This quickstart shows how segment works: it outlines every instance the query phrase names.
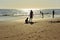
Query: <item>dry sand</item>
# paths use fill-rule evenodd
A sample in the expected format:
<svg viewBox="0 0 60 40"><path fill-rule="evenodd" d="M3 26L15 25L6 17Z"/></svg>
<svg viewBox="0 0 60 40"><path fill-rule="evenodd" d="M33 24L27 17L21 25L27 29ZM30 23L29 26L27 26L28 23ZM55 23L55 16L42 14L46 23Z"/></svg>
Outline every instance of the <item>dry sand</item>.
<svg viewBox="0 0 60 40"><path fill-rule="evenodd" d="M48 20L50 19L46 20L43 19L43 21L41 20L36 21L33 25L29 24L25 24L24 22L18 21L1 21L0 24L0 40L60 40L60 23L56 22L55 23L53 22L53 23L49 21L53 20L52 21L58 21L56 19L52 19Z"/></svg>

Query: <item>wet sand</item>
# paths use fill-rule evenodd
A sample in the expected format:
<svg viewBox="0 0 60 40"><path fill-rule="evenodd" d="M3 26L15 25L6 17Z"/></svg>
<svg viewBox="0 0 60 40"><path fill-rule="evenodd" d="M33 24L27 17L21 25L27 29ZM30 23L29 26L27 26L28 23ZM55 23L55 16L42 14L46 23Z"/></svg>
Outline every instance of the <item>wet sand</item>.
<svg viewBox="0 0 60 40"><path fill-rule="evenodd" d="M30 25L32 24L25 24L23 20L22 22L18 20L16 21L1 21L0 24L0 40L60 40L60 23L56 22L55 23L50 21L58 21L59 20L60 21L59 19L49 19L51 20L47 19L45 20L43 19L41 20L36 20L34 24Z"/></svg>

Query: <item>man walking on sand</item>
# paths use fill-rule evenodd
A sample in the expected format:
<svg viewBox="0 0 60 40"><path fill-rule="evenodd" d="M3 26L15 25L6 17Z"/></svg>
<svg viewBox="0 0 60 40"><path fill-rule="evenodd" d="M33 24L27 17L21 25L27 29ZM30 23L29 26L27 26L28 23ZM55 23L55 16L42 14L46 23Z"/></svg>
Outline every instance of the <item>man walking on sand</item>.
<svg viewBox="0 0 60 40"><path fill-rule="evenodd" d="M33 16L33 11L31 9L30 13L30 17L29 22L32 22Z"/></svg>
<svg viewBox="0 0 60 40"><path fill-rule="evenodd" d="M52 17L54 18L55 11L53 9L52 14L53 12Z"/></svg>
<svg viewBox="0 0 60 40"><path fill-rule="evenodd" d="M44 18L44 16L43 12L40 11L41 15L42 13L42 18Z"/></svg>

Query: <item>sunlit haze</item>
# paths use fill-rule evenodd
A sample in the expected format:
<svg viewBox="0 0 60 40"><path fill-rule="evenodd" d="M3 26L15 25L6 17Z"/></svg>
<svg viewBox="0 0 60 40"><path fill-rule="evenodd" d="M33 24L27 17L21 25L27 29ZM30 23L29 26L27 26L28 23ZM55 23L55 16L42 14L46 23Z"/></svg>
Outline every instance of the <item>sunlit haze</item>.
<svg viewBox="0 0 60 40"><path fill-rule="evenodd" d="M0 8L7 8L14 9L27 8L41 8L39 9L44 8L60 8L60 0L0 0Z"/></svg>
<svg viewBox="0 0 60 40"><path fill-rule="evenodd" d="M29 9L26 8L24 9L19 9L22 10L25 12L29 12L31 10L41 10L37 8L27 8Z"/></svg>

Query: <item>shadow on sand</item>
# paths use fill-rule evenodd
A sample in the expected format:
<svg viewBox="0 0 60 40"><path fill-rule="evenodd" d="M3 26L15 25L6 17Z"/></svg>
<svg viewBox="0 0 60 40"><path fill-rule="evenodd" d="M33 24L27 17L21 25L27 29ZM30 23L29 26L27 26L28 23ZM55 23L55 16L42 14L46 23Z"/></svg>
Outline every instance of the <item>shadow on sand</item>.
<svg viewBox="0 0 60 40"><path fill-rule="evenodd" d="M36 22L29 22L24 24L29 24L33 25L34 23L38 23Z"/></svg>
<svg viewBox="0 0 60 40"><path fill-rule="evenodd" d="M60 23L60 21L48 21L51 23Z"/></svg>

